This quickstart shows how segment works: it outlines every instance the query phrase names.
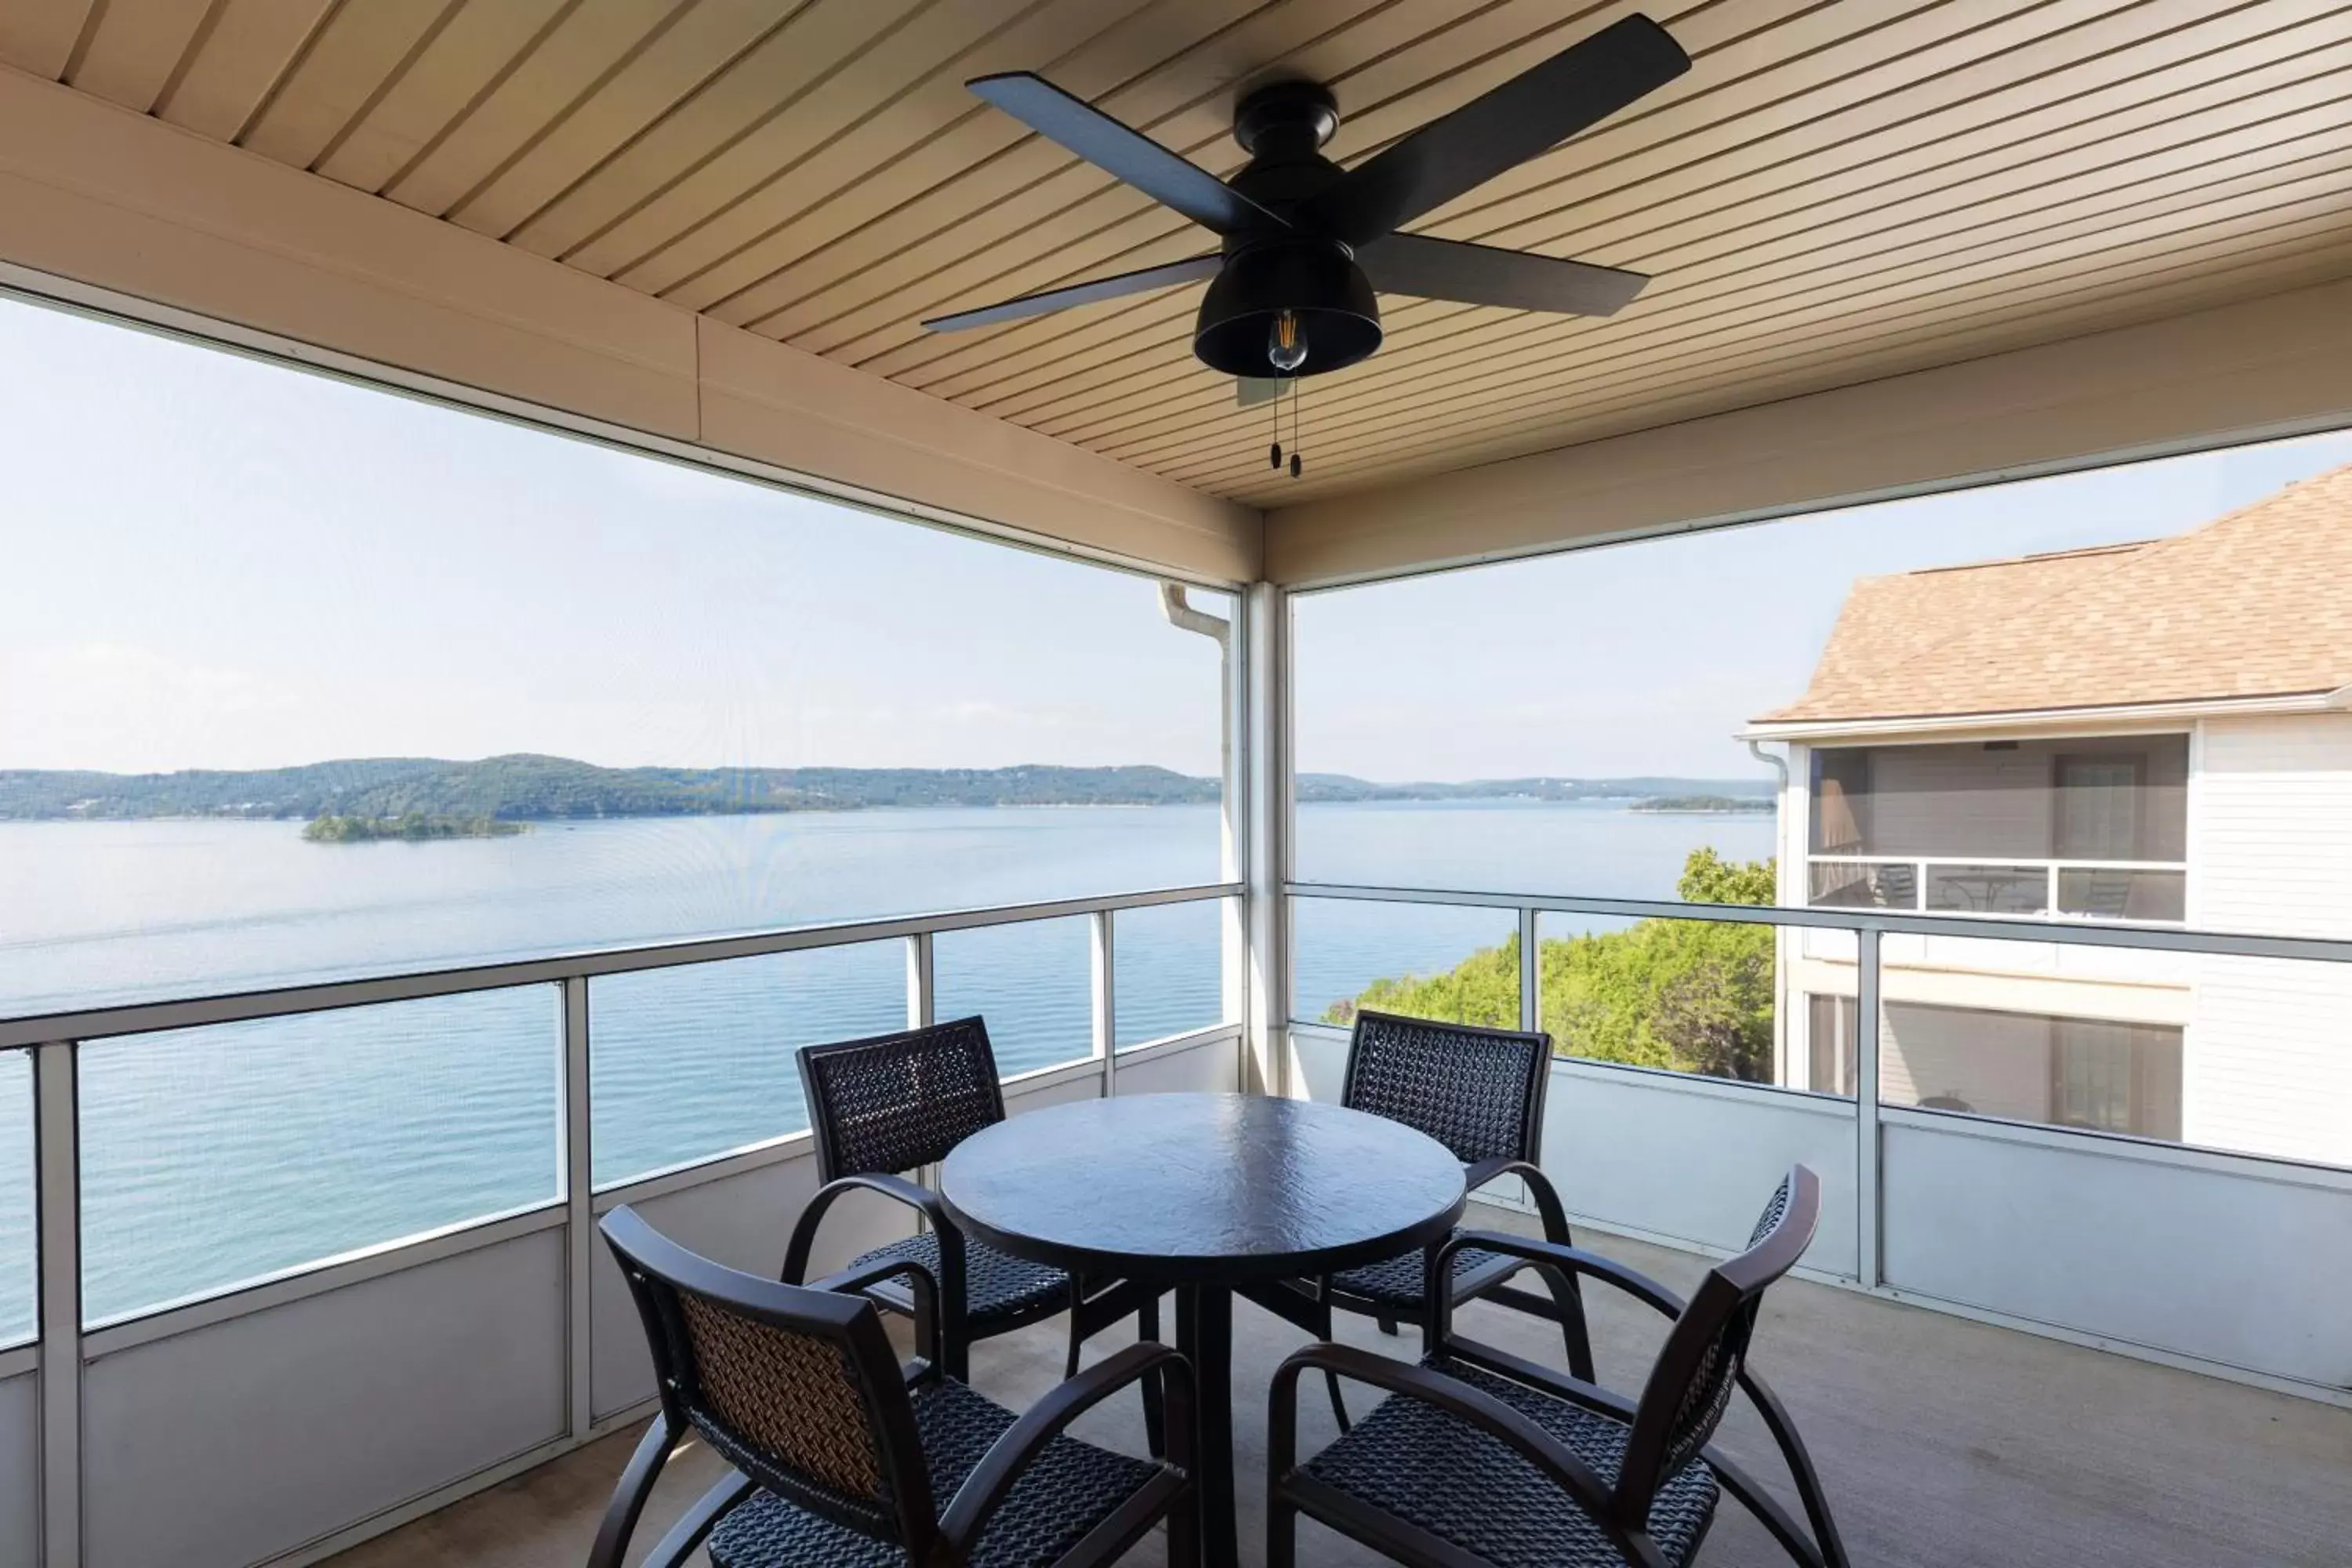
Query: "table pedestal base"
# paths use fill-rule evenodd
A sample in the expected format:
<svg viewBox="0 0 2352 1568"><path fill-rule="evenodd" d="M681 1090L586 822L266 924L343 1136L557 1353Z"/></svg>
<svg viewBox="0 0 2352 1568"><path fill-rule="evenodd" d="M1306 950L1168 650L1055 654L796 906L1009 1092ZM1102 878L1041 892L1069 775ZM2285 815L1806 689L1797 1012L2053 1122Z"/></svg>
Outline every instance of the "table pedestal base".
<svg viewBox="0 0 2352 1568"><path fill-rule="evenodd" d="M1192 1363L1196 1390L1197 1448L1196 1490L1201 1512L1200 1542L1202 1568L1238 1568L1238 1552L1232 1424L1232 1289L1215 1285L1184 1285L1177 1288L1176 1346Z"/></svg>

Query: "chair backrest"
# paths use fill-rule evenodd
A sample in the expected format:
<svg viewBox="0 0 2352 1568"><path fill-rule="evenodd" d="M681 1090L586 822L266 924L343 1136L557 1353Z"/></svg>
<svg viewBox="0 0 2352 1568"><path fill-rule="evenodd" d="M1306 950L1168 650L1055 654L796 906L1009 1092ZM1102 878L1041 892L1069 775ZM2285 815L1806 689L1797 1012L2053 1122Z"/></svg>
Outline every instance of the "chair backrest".
<svg viewBox="0 0 2352 1568"><path fill-rule="evenodd" d="M606 1215L600 1227L635 1300L648 1342L664 1412L675 1432L691 1426L722 1458L765 1489L873 1538L908 1546L917 1563L937 1530L935 1509L903 1373L873 1303L864 1298L786 1285L724 1268L670 1242L625 1205Z"/></svg>
<svg viewBox="0 0 2352 1568"><path fill-rule="evenodd" d="M2084 911L2101 918L2120 919L2126 916L2136 879L2126 871L2095 871L2087 877L2083 899Z"/></svg>
<svg viewBox="0 0 2352 1568"><path fill-rule="evenodd" d="M1916 868L1910 864L1894 863L1876 867L1873 874L1873 889L1875 900L1882 907L1909 909L1916 907L1918 889Z"/></svg>
<svg viewBox="0 0 2352 1568"><path fill-rule="evenodd" d="M1619 1476L1617 1505L1620 1519L1636 1526L1646 1521L1657 1487L1693 1458L1709 1442L1731 1401L1765 1289L1796 1264L1812 1239L1820 1209L1819 1179L1807 1166L1792 1165L1756 1225L1747 1251L1710 1270L1662 1345L1639 1402Z"/></svg>
<svg viewBox="0 0 2352 1568"><path fill-rule="evenodd" d="M1341 1093L1341 1105L1409 1125L1442 1143L1465 1163L1497 1156L1538 1161L1552 1046L1549 1035L1476 1027L1366 1011L1356 1016Z"/></svg>
<svg viewBox="0 0 2352 1568"><path fill-rule="evenodd" d="M889 1035L802 1048L798 1060L823 1182L846 1175L908 1172L942 1159L966 1137L1005 1118L998 1071L983 1021L975 1016Z"/></svg>

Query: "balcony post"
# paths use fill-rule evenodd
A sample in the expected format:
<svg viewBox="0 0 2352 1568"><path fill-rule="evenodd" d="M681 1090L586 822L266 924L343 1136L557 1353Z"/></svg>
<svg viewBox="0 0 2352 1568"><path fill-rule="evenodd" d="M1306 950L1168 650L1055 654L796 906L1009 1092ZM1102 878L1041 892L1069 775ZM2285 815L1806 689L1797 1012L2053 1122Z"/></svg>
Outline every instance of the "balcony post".
<svg viewBox="0 0 2352 1568"><path fill-rule="evenodd" d="M1245 671L1244 745L1249 831L1244 847L1247 950L1243 1086L1245 1090L1280 1094L1291 1093L1287 1025L1291 1011L1292 967L1290 910L1285 889L1292 876L1292 838L1295 825L1292 754L1292 643L1287 596L1275 584L1258 582L1245 591L1243 622Z"/></svg>
<svg viewBox="0 0 2352 1568"><path fill-rule="evenodd" d="M82 1363L79 1192L78 1061L74 1043L41 1044L34 1056L39 1362L39 1434L41 1560L47 1568L80 1568L81 1548L81 1426Z"/></svg>
<svg viewBox="0 0 2352 1568"><path fill-rule="evenodd" d="M1881 1258L1880 1096L1882 931L1874 926L1857 931L1857 989L1853 1048L1855 1070L1857 1234L1857 1276L1864 1288L1876 1289L1884 1283Z"/></svg>
<svg viewBox="0 0 2352 1568"><path fill-rule="evenodd" d="M907 983L907 1027L926 1028L935 1022L934 933L924 931L906 937Z"/></svg>
<svg viewBox="0 0 2352 1568"><path fill-rule="evenodd" d="M1101 1095L1108 1099L1115 1094L1117 1045L1115 982L1114 911L1103 909L1090 916L1091 934L1092 1019L1093 1055L1102 1063Z"/></svg>
<svg viewBox="0 0 2352 1568"><path fill-rule="evenodd" d="M1518 912L1520 1026L1521 1031L1533 1032L1540 1028L1539 964L1538 960L1539 912L1532 907L1522 907Z"/></svg>
<svg viewBox="0 0 2352 1568"><path fill-rule="evenodd" d="M593 1424L592 1295L596 1230L593 1200L589 980L584 976L570 976L559 987L562 1040L562 1087L564 1119L562 1178L567 1214L567 1382L570 1429L574 1441L585 1441Z"/></svg>

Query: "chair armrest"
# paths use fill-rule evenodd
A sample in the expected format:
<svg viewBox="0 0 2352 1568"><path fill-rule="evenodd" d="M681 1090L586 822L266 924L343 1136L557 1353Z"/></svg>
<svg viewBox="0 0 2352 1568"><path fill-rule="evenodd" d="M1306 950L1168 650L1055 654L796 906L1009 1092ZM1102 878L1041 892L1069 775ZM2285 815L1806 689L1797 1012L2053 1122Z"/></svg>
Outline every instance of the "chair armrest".
<svg viewBox="0 0 2352 1568"><path fill-rule="evenodd" d="M1123 1388L1156 1372L1167 1379L1166 1422L1170 1466L1192 1475L1192 1380L1190 1361L1167 1346L1145 1341L1130 1346L1055 1387L994 1441L950 1502L940 1521L940 1533L956 1561L963 1560L1019 1479L1055 1437L1082 1413Z"/></svg>
<svg viewBox="0 0 2352 1568"><path fill-rule="evenodd" d="M1465 1231L1447 1240L1439 1251L1437 1268L1441 1272L1447 1268L1454 1253L1469 1247L1520 1258L1532 1262L1549 1264L1571 1274L1588 1276L1612 1285L1668 1316L1679 1318L1685 1308L1684 1301L1663 1285L1612 1259L1577 1247L1493 1231Z"/></svg>
<svg viewBox="0 0 2352 1568"><path fill-rule="evenodd" d="M1526 1184L1538 1211L1547 1241L1560 1245L1572 1245L1573 1238L1567 1222L1564 1206L1548 1175L1534 1163L1503 1155L1475 1162L1465 1170L1465 1189L1475 1192L1507 1174L1517 1176Z"/></svg>
<svg viewBox="0 0 2352 1568"><path fill-rule="evenodd" d="M792 1232L781 1277L785 1284L803 1284L809 1258L822 1218L834 1204L853 1190L873 1191L913 1208L926 1216L940 1238L942 1275L956 1274L952 1281L943 1279L936 1282L943 1291L954 1285L960 1293L962 1256L961 1239L938 1194L901 1176L890 1173L860 1173L840 1177L824 1184L804 1207Z"/></svg>
<svg viewBox="0 0 2352 1568"><path fill-rule="evenodd" d="M917 1338L925 1353L921 1363L910 1372L908 1380L910 1384L940 1365L942 1351L939 1282L928 1268L910 1258L885 1258L863 1267L843 1270L809 1284L806 1288L842 1293L859 1293L879 1281L902 1274L908 1278L916 1306L915 1321Z"/></svg>
<svg viewBox="0 0 2352 1568"><path fill-rule="evenodd" d="M1503 1442L1541 1470L1612 1531L1610 1490L1591 1468L1559 1440L1519 1412L1473 1385L1432 1369L1327 1342L1304 1347L1281 1363L1273 1383L1272 1400L1277 1406L1287 1400L1295 1405L1297 1380L1306 1369L1324 1370L1435 1407Z"/></svg>

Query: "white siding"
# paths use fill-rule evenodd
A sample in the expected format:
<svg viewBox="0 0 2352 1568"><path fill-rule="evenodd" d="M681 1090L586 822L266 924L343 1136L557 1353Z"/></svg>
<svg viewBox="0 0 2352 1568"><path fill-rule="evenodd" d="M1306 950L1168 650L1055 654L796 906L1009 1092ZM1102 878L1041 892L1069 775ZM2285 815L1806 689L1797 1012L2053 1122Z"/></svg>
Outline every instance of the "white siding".
<svg viewBox="0 0 2352 1568"><path fill-rule="evenodd" d="M2215 929L2352 938L2352 713L2208 721L2204 727L2200 770L2192 795L2192 923Z"/></svg>
<svg viewBox="0 0 2352 1568"><path fill-rule="evenodd" d="M2199 772L2191 792L2191 921L2216 929L2352 937L2352 714L2209 721L2200 739ZM2200 959L2185 1072L2185 1135L2190 1142L2337 1163L2352 1163L2352 965L2210 957Z"/></svg>

